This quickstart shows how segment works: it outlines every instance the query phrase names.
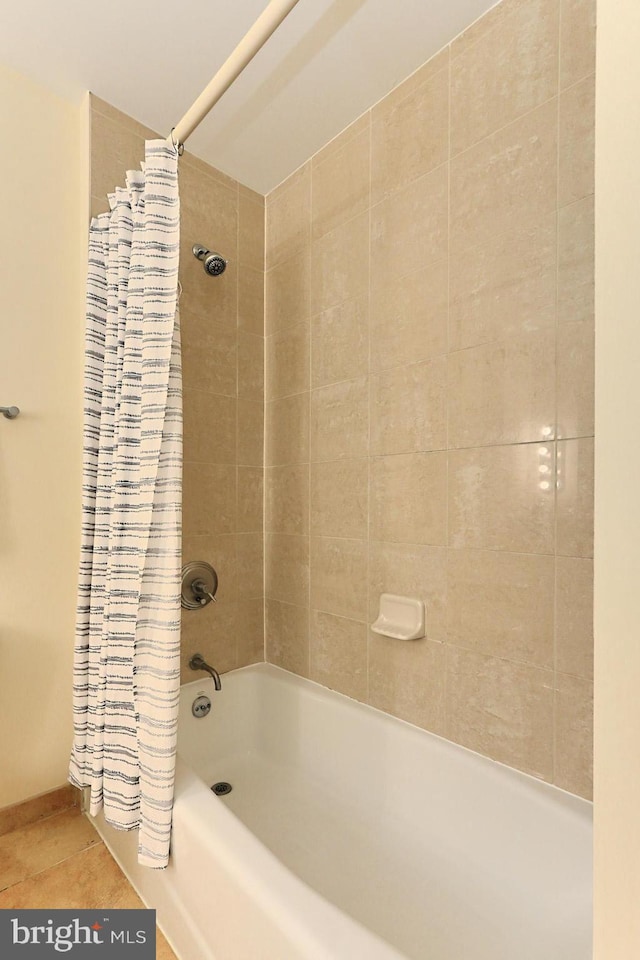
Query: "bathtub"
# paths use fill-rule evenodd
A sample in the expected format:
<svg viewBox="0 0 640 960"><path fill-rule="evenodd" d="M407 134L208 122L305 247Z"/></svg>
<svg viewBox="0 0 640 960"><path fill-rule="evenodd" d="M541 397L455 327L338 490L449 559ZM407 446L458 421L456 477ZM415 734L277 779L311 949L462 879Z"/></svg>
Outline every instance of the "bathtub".
<svg viewBox="0 0 640 960"><path fill-rule="evenodd" d="M171 865L164 872L140 868L136 862L136 834L118 833L97 817L96 827L147 905L157 909L159 924L181 960L512 960L586 960L591 957L591 804L271 665L259 664L224 675L219 694L208 677L182 687ZM191 714L191 703L203 691L214 704L208 717L197 719ZM209 789L219 781L230 782L233 791L221 798Z"/></svg>

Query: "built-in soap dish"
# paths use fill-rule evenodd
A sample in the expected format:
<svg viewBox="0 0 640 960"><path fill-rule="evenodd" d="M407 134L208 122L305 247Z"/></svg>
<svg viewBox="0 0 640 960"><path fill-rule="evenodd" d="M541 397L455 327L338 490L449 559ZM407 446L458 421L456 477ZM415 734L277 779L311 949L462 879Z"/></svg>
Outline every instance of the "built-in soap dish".
<svg viewBox="0 0 640 960"><path fill-rule="evenodd" d="M371 626L372 631L381 635L400 640L411 640L423 638L425 634L425 607L423 602L419 599L383 593L380 597L380 609L378 618Z"/></svg>

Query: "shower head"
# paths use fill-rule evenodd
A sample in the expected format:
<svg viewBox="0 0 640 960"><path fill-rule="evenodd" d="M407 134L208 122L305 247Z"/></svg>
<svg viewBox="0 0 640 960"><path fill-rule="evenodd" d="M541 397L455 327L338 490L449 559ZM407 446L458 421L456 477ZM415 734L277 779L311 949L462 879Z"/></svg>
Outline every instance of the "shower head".
<svg viewBox="0 0 640 960"><path fill-rule="evenodd" d="M220 276L225 270L228 262L219 254L209 250L199 244L195 244L192 249L194 256L199 260L203 262L203 266L206 273L212 276Z"/></svg>

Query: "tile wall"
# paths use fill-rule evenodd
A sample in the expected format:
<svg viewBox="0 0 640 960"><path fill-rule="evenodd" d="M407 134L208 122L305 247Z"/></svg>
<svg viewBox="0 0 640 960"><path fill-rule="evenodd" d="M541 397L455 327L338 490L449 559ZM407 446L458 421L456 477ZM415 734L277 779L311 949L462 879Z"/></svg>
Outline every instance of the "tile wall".
<svg viewBox="0 0 640 960"><path fill-rule="evenodd" d="M593 474L593 208L595 0L504 0L306 163L267 197L265 566L267 659L584 797L591 793ZM381 591L420 596L427 604L427 639L413 642L392 641L369 633Z"/></svg>
<svg viewBox="0 0 640 960"><path fill-rule="evenodd" d="M218 602L198 611L184 611L182 631L183 682L194 679L186 664L192 652L201 652L220 672L263 659L263 540L264 198L185 152L179 166L181 208L181 260L180 265L184 411L184 459L183 560L203 559L213 564L219 576ZM144 138L158 136L99 99L92 96L91 119L91 174L92 216L109 208L105 195L123 181L125 170L137 167L144 154ZM190 252L196 241L222 253L229 262L225 273L217 278L208 277Z"/></svg>

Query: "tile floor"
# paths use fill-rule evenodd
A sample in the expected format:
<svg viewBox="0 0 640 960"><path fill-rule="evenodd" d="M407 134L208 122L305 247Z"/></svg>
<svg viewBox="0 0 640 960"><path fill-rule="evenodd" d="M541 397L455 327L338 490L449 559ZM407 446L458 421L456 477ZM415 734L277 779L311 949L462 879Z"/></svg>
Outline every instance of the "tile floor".
<svg viewBox="0 0 640 960"><path fill-rule="evenodd" d="M75 805L37 821L15 827L0 835L0 909L11 908L100 908L123 909L142 908L143 904L91 824ZM176 960L174 953L158 929L156 955L157 960Z"/></svg>

